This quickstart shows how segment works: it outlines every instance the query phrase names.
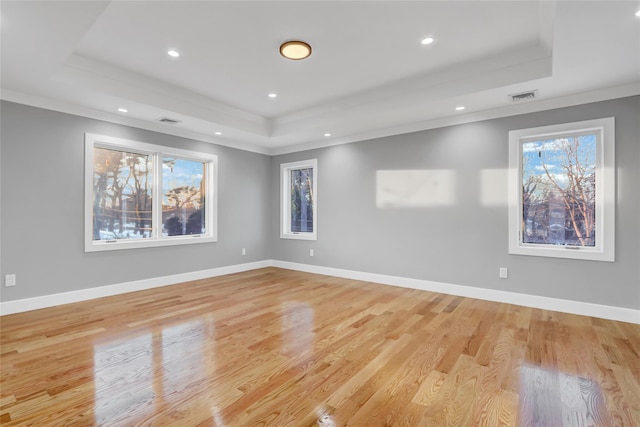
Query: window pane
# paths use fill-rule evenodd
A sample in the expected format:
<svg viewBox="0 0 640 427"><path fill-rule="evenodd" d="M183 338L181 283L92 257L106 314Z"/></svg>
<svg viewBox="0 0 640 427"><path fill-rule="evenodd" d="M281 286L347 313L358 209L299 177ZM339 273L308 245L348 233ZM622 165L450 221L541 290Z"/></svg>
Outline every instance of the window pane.
<svg viewBox="0 0 640 427"><path fill-rule="evenodd" d="M93 177L93 240L141 239L150 237L152 229L152 157L149 155L103 148L94 148Z"/></svg>
<svg viewBox="0 0 640 427"><path fill-rule="evenodd" d="M559 138L524 142L522 146L522 193L523 231L522 242L532 244L550 244L593 247L596 243L595 239L596 151L596 133L577 135L570 135Z"/></svg>
<svg viewBox="0 0 640 427"><path fill-rule="evenodd" d="M299 169L291 170L291 227L291 232L313 232L313 168Z"/></svg>
<svg viewBox="0 0 640 427"><path fill-rule="evenodd" d="M206 234L205 219L206 172L206 163L195 161L163 157L162 172L163 199L162 208L163 236L197 235Z"/></svg>

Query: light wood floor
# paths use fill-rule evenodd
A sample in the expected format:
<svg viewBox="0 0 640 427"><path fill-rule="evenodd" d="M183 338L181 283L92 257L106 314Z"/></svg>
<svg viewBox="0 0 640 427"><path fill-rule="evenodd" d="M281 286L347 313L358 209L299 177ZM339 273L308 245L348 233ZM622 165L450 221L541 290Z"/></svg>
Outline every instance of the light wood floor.
<svg viewBox="0 0 640 427"><path fill-rule="evenodd" d="M1 424L44 426L139 426L315 426L322 415L328 415L325 425L372 426L636 426L640 424L640 326L625 323L277 269L271 268L2 317L1 322Z"/></svg>

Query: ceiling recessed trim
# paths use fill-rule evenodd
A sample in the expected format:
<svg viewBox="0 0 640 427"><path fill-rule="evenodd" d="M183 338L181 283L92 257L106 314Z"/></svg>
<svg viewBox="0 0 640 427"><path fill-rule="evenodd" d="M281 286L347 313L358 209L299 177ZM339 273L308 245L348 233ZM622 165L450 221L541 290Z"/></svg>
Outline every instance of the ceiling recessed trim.
<svg viewBox="0 0 640 427"><path fill-rule="evenodd" d="M462 115L450 116L368 131L334 139L323 138L310 143L292 144L267 148L262 145L254 144L249 142L216 137L207 134L178 127L168 126L159 122L133 118L120 114L105 112L52 98L43 97L5 89L4 88L0 96L1 100L108 122L210 143L221 146L272 156L285 154L391 136L460 124L469 123L591 103L632 96L640 95L640 86L633 83L577 94L569 95L530 102L508 104L504 106Z"/></svg>
<svg viewBox="0 0 640 427"><path fill-rule="evenodd" d="M312 48L308 43L298 40L292 40L286 42L281 45L279 50L281 55L286 58L292 60L301 60L305 59L310 56L312 52Z"/></svg>

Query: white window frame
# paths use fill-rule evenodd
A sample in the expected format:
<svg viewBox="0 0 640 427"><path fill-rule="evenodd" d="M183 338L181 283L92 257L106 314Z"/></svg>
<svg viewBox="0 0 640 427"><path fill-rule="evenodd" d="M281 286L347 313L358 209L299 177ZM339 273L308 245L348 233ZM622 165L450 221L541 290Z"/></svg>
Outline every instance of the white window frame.
<svg viewBox="0 0 640 427"><path fill-rule="evenodd" d="M280 214L281 218L281 229L280 237L284 239L311 240L317 240L317 208L318 204L317 187L317 178L318 172L317 159L305 160L281 164L280 170L281 206ZM313 204L312 208L313 214L313 232L291 232L291 197L290 193L291 183L291 171L299 169L305 169L308 168L313 168Z"/></svg>
<svg viewBox="0 0 640 427"><path fill-rule="evenodd" d="M615 259L615 118L606 118L510 131L509 140L509 254L614 262ZM567 134L574 134L581 132L596 132L596 178L595 213L596 217L595 236L595 246L591 247L547 244L532 244L523 242L522 211L523 186L522 181L522 151L523 143L537 139L560 137Z"/></svg>
<svg viewBox="0 0 640 427"><path fill-rule="evenodd" d="M217 156L211 154L174 148L97 134L85 133L85 213L84 224L85 240L84 244L85 252L90 252L191 244L217 242L217 180L218 161ZM93 208L94 148L105 148L149 155L153 156L153 174L152 189L153 193L152 212L153 229L149 238L139 239L93 240ZM206 183L207 193L205 199L205 234L173 236L162 236L162 229L162 163L162 157L171 157L179 159L203 162L206 168Z"/></svg>

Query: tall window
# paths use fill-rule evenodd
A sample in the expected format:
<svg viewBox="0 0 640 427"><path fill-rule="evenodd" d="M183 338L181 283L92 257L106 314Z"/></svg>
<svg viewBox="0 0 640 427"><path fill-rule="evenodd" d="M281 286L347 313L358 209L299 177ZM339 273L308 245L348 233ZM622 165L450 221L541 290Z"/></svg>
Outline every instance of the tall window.
<svg viewBox="0 0 640 427"><path fill-rule="evenodd" d="M281 238L312 240L317 240L317 193L316 189L317 177L317 159L281 164Z"/></svg>
<svg viewBox="0 0 640 427"><path fill-rule="evenodd" d="M510 132L510 176L509 251L514 254L610 261L614 261L614 219L615 201L614 148L614 118L610 118L521 130Z"/></svg>
<svg viewBox="0 0 640 427"><path fill-rule="evenodd" d="M217 156L92 134L85 134L85 252L207 242L217 241L216 210L216 178Z"/></svg>

